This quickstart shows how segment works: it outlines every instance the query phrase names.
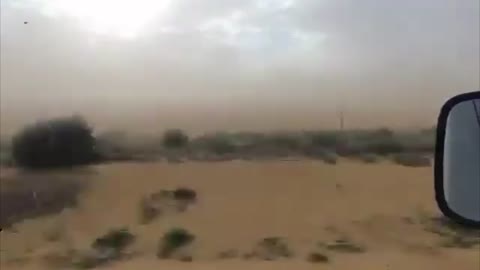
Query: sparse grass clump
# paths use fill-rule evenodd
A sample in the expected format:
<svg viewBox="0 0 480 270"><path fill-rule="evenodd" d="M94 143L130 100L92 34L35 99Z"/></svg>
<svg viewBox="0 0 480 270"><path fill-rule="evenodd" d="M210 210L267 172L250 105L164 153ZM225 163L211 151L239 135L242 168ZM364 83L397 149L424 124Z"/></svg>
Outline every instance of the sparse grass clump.
<svg viewBox="0 0 480 270"><path fill-rule="evenodd" d="M393 161L398 164L403 166L412 167L427 167L431 165L431 161L430 158L423 156L425 155L410 153L404 153L402 154L398 154L394 156L393 157Z"/></svg>
<svg viewBox="0 0 480 270"><path fill-rule="evenodd" d="M139 207L140 223L142 224L146 224L150 223L154 220L159 216L161 215L162 211L158 206L152 202L150 198L142 198L140 202Z"/></svg>
<svg viewBox="0 0 480 270"><path fill-rule="evenodd" d="M329 261L329 257L321 253L317 252L311 252L307 257L307 261L311 262L312 263L328 263Z"/></svg>
<svg viewBox="0 0 480 270"><path fill-rule="evenodd" d="M185 229L181 228L176 228L167 232L163 237L160 242L157 252L157 257L162 258L170 258L177 250L190 244L195 240L195 236Z"/></svg>
<svg viewBox="0 0 480 270"><path fill-rule="evenodd" d="M469 249L474 248L478 246L480 249L480 236L476 237L468 237L460 235L456 234L458 235L452 235L447 238L442 240L439 244L443 247L450 248L454 248Z"/></svg>
<svg viewBox="0 0 480 270"><path fill-rule="evenodd" d="M254 249L252 253L247 255L248 259L250 257L257 258L265 260L275 260L281 258L289 258L293 256L293 251L289 247L287 242L283 238L277 237L267 237L258 242Z"/></svg>
<svg viewBox="0 0 480 270"><path fill-rule="evenodd" d="M326 249L331 251L347 253L364 253L366 250L366 248L358 244L347 238L340 238L331 243L319 243L319 245L318 246Z"/></svg>
<svg viewBox="0 0 480 270"><path fill-rule="evenodd" d="M420 216L420 222L425 226L425 230L431 233L433 233L441 237L439 244L441 247L448 248L454 248L467 249L480 248L480 232L478 229L465 227L454 222L444 217L429 217L424 214Z"/></svg>

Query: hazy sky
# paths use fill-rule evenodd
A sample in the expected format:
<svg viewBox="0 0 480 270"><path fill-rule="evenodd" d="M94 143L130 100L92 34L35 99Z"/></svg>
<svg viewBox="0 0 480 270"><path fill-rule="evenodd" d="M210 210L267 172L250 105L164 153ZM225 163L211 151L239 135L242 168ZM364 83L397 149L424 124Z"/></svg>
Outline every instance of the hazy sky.
<svg viewBox="0 0 480 270"><path fill-rule="evenodd" d="M155 126L178 126L193 130L233 128L317 128L331 123L338 108L343 108L355 126L368 120L370 125L420 125L433 120L441 102L455 93L480 89L480 7L478 0L224 0L1 0L1 131L12 130L34 119L79 112L96 124L111 127L151 128Z"/></svg>

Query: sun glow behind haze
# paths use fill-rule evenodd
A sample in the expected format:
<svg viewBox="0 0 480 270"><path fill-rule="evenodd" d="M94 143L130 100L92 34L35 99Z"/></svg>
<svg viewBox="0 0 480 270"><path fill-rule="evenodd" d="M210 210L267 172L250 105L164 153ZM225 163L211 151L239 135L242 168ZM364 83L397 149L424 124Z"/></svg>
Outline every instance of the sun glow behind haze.
<svg viewBox="0 0 480 270"><path fill-rule="evenodd" d="M95 34L120 38L134 38L141 34L150 23L164 15L169 5L170 0L50 0L46 1L41 1L45 12L53 16L65 16L70 17L76 20L84 30Z"/></svg>

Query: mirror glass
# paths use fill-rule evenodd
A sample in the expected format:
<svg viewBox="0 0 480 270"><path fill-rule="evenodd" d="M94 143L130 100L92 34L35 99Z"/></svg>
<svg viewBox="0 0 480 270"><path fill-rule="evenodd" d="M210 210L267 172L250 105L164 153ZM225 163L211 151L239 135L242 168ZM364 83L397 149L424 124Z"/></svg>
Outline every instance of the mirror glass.
<svg viewBox="0 0 480 270"><path fill-rule="evenodd" d="M478 222L480 219L480 99L473 99L457 103L451 110L448 115L445 130L444 150L443 161L443 182L445 200L449 208L458 215L464 218Z"/></svg>

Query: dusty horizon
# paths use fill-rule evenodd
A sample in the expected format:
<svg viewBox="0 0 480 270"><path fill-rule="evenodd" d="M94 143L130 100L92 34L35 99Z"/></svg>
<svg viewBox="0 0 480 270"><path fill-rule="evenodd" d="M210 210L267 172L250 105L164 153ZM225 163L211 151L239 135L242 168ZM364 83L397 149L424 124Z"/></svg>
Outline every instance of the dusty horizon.
<svg viewBox="0 0 480 270"><path fill-rule="evenodd" d="M365 1L262 0L234 1L209 0L200 5L188 0L140 1L86 1L6 0L1 2L0 134L11 134L28 123L52 117L81 114L96 128L146 132L155 132L176 126L194 133L220 130L325 129L338 127L338 112L344 110L347 128L368 128L372 127L409 128L433 126L441 104L452 95L480 89L480 55L479 2L474 0L455 1L439 0L388 2L371 0Z"/></svg>
<svg viewBox="0 0 480 270"><path fill-rule="evenodd" d="M193 135L221 131L247 131L256 132L337 129L340 125L340 119L339 112L335 111L310 110L296 111L269 109L229 110L219 110L204 108L200 108L196 110L184 111L180 109L167 111L166 110L133 112L121 111L101 112L97 111L86 113L65 110L56 114L41 114L33 113L17 114L11 119L2 118L1 135L7 137L11 136L26 125L41 120L75 114L81 114L95 130L100 132L112 130L123 131L132 134L155 134L173 128L180 128ZM344 129L358 129L389 128L396 130L413 130L423 128L428 128L436 124L435 114L424 114L420 117L413 113L408 114L404 112L386 111L365 111L360 113L344 110Z"/></svg>

